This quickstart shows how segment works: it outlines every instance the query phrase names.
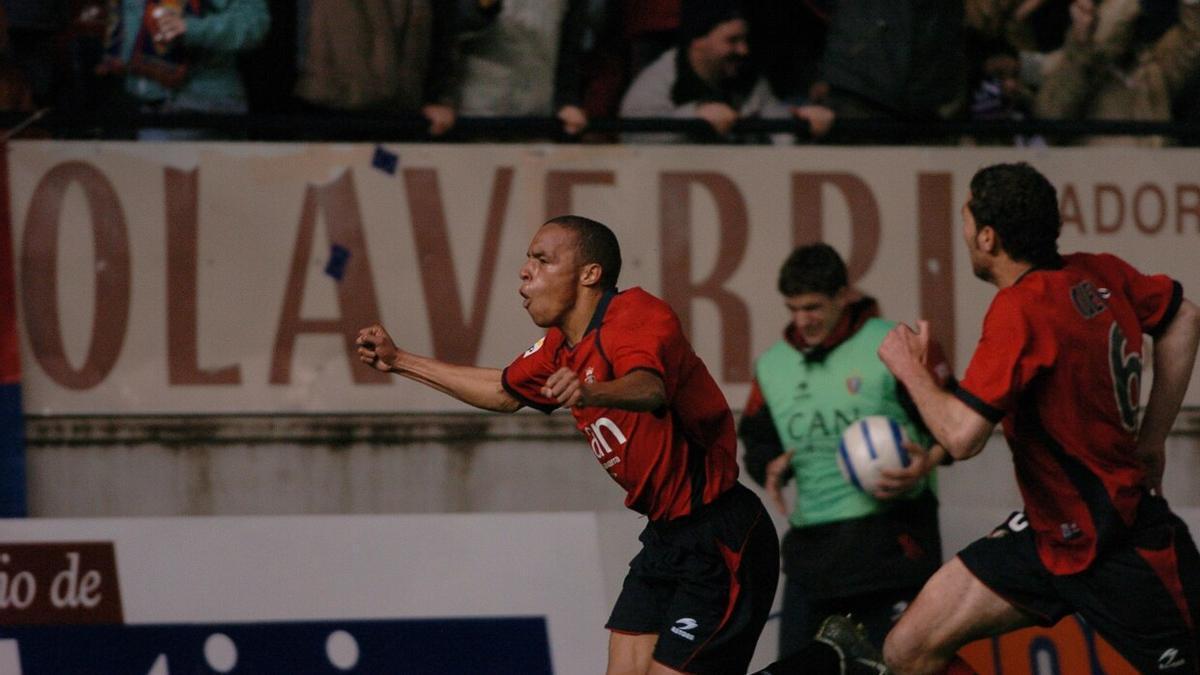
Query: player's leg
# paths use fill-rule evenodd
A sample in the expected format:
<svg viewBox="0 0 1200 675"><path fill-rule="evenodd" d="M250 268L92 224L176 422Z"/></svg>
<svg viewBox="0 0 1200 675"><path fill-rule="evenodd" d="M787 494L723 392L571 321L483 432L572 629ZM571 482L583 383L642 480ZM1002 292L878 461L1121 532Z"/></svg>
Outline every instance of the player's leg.
<svg viewBox="0 0 1200 675"><path fill-rule="evenodd" d="M929 581L887 637L884 648L884 656L889 668L899 675L942 672L954 659L959 648L978 638L999 634L1038 623L1033 616L1018 609L986 586L970 572L958 557L947 562Z"/></svg>
<svg viewBox="0 0 1200 675"><path fill-rule="evenodd" d="M606 675L686 675L682 672L653 660L653 654L658 638L658 634L644 634L634 635L615 632L611 633L609 648L609 660Z"/></svg>
<svg viewBox="0 0 1200 675"><path fill-rule="evenodd" d="M813 630L810 624L810 605L802 585L796 579L785 577L782 591L783 595L780 616L778 657L783 659L801 650L810 640Z"/></svg>
<svg viewBox="0 0 1200 675"><path fill-rule="evenodd" d="M913 587L875 591L853 596L812 601L811 606L812 615L815 623L822 623L828 616L838 615L851 617L856 623L861 625L869 642L880 650L886 636L920 591L923 585L918 585Z"/></svg>
<svg viewBox="0 0 1200 675"><path fill-rule="evenodd" d="M610 631L607 675L644 675L649 672L655 647L662 627L667 624L667 610L676 590L675 571L670 561L675 557L672 549L652 524L648 524L639 538L644 547L632 560L621 590L606 626Z"/></svg>
<svg viewBox="0 0 1200 675"><path fill-rule="evenodd" d="M1132 545L1108 550L1086 573L1061 580L1061 592L1097 632L1140 672L1200 673L1200 556L1185 524L1167 509L1165 503L1148 499L1140 509L1138 523L1130 537Z"/></svg>
<svg viewBox="0 0 1200 675"><path fill-rule="evenodd" d="M623 633L615 630L610 632L610 638L608 654L608 664L606 675L646 675L650 672L653 652L658 638L657 633L639 634Z"/></svg>
<svg viewBox="0 0 1200 675"><path fill-rule="evenodd" d="M778 538L769 515L753 493L737 485L728 497L704 519L689 526L676 540L680 547L678 585L667 615L668 620L659 636L654 655L656 664L682 672L721 675L746 672L774 600L779 572L779 553Z"/></svg>
<svg viewBox="0 0 1200 675"><path fill-rule="evenodd" d="M972 543L939 569L924 587L887 637L883 654L888 664L896 673L939 673L956 660L956 653L960 647L976 639L999 634L1030 625L1052 625L1071 611L1054 584L1054 579L1041 562L1032 531L1023 513L1017 511L987 536Z"/></svg>

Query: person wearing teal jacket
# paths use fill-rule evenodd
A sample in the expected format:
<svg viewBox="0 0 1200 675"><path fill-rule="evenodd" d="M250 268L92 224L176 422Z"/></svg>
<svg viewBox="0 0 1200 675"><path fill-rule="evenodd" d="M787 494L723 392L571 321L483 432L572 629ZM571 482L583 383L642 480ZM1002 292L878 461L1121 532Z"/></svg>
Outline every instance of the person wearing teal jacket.
<svg viewBox="0 0 1200 675"><path fill-rule="evenodd" d="M261 44L270 26L270 15L265 0L109 0L108 23L105 38L105 54L100 73L124 76L124 90L143 112L182 112L243 113L247 111L246 92L237 64L238 55Z"/></svg>
<svg viewBox="0 0 1200 675"><path fill-rule="evenodd" d="M747 470L789 520L791 526L783 541L784 594L780 633L781 659L801 647L824 616L848 613L863 624L872 643L881 646L887 630L941 563L941 542L938 528L935 466L948 456L940 446L934 445L909 398L877 356L878 347L894 323L880 318L876 301L849 288L845 263L833 248L823 243L797 248L783 264L777 285L792 316L783 337L757 359L754 383L738 429L745 448L744 460ZM906 432L912 462L907 469L891 473L872 496L859 491L842 476L835 459L841 432L858 418L883 414L896 420ZM794 504L789 511L782 489L793 477L796 485ZM932 367L947 377L950 369L939 359Z"/></svg>

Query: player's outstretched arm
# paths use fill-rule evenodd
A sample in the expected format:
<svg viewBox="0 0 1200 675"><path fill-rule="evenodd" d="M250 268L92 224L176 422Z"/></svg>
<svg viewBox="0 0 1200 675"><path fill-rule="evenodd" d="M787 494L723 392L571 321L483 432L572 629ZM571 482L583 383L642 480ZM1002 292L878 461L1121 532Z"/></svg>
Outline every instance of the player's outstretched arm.
<svg viewBox="0 0 1200 675"><path fill-rule="evenodd" d="M1170 324L1153 344L1153 382L1138 437L1138 456L1147 467L1149 488L1160 489L1164 466L1165 442L1178 413L1190 381L1200 342L1200 310L1191 302L1184 300Z"/></svg>
<svg viewBox="0 0 1200 675"><path fill-rule="evenodd" d="M919 321L916 332L900 322L887 334L877 354L893 374L907 389L932 435L955 460L964 460L982 451L995 425L943 388L924 364L929 345L930 329L927 321Z"/></svg>
<svg viewBox="0 0 1200 675"><path fill-rule="evenodd" d="M572 369L562 368L550 376L542 390L542 395L553 399L566 407L586 407L591 406L608 407L641 412L658 410L666 405L666 394L664 382L657 373L645 370L636 370L614 380L606 382L584 383Z"/></svg>
<svg viewBox="0 0 1200 675"><path fill-rule="evenodd" d="M475 407L496 412L515 412L522 405L502 388L500 370L451 364L432 358L416 355L397 348L389 334L379 323L361 330L356 340L360 360L380 371L394 373L422 383Z"/></svg>

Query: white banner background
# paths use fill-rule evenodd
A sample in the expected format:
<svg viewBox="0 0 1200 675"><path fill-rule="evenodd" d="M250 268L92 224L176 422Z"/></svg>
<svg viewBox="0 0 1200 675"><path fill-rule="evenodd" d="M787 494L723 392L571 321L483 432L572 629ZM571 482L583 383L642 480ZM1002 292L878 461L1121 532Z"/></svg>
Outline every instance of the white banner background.
<svg viewBox="0 0 1200 675"><path fill-rule="evenodd" d="M1060 188L1066 217L1061 250L1113 251L1144 270L1170 273L1194 296L1200 286L1200 187L1195 179L1200 153L1186 150L886 149L389 145L400 161L395 175L372 166L372 145L171 144L19 141L9 153L26 409L30 414L437 411L463 409L456 402L410 382L356 382L348 337L308 331L301 323L356 315L339 301L339 284L370 282L348 302L359 311L376 303L379 317L403 347L425 354L472 354L479 365L504 366L540 335L519 305L517 272L532 231L559 207L609 223L621 239L626 264L620 284L664 293L663 270L684 291L725 267L721 290L747 310L748 326L702 294L676 294L676 309L691 313L691 338L737 409L744 403L751 360L777 338L787 318L775 288L775 273L800 232L817 233L851 258L870 249L871 231L855 208L877 213L877 249L855 285L878 297L887 317L911 322L932 308L940 313L961 375L994 289L972 277L962 248L959 211L975 169L997 161L1030 160ZM119 272L121 247L94 233L117 223L128 232L128 323L120 330L119 293L100 294L101 282ZM172 265L194 265L195 302L167 298ZM342 282L324 273L333 241L352 250ZM291 355L278 351L289 296L300 303L292 313ZM194 213L194 251L171 224L187 223ZM62 358L54 359L46 327L57 326ZM302 279L288 286L294 256L304 261ZM494 246L484 245L490 211L498 233ZM311 239L299 238L310 196ZM95 206L108 185L118 208ZM808 180L809 201L797 198L796 180ZM851 201L838 183L865 188ZM481 262L493 261L493 275L480 281ZM1187 403L1200 404L1196 374ZM437 329L434 315L457 320ZM444 240L450 258L433 254ZM360 248L345 233L362 233ZM940 260L953 260L947 276ZM929 244L930 232L946 241Z"/></svg>

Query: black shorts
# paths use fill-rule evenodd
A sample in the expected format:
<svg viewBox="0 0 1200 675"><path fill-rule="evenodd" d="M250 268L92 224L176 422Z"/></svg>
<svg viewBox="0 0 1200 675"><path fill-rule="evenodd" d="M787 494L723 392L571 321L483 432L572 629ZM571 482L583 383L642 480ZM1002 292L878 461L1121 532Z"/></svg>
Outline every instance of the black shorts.
<svg viewBox="0 0 1200 675"><path fill-rule="evenodd" d="M1185 524L1157 497L1145 497L1139 511L1138 522L1129 531L1127 541L1108 546L1085 572L1055 577L1044 567L1037 553L1033 532L1024 520L1024 513L1015 513L988 537L976 541L958 554L965 565L984 585L1047 627L1070 613L1077 613L1140 672L1200 673L1200 556Z"/></svg>
<svg viewBox="0 0 1200 675"><path fill-rule="evenodd" d="M779 575L779 545L773 523L758 497L739 483L699 512L673 521L648 523L639 538L644 547L632 560L620 594L606 627L612 631L634 634L658 633L653 659L676 670L691 673L745 673L773 602Z"/></svg>

